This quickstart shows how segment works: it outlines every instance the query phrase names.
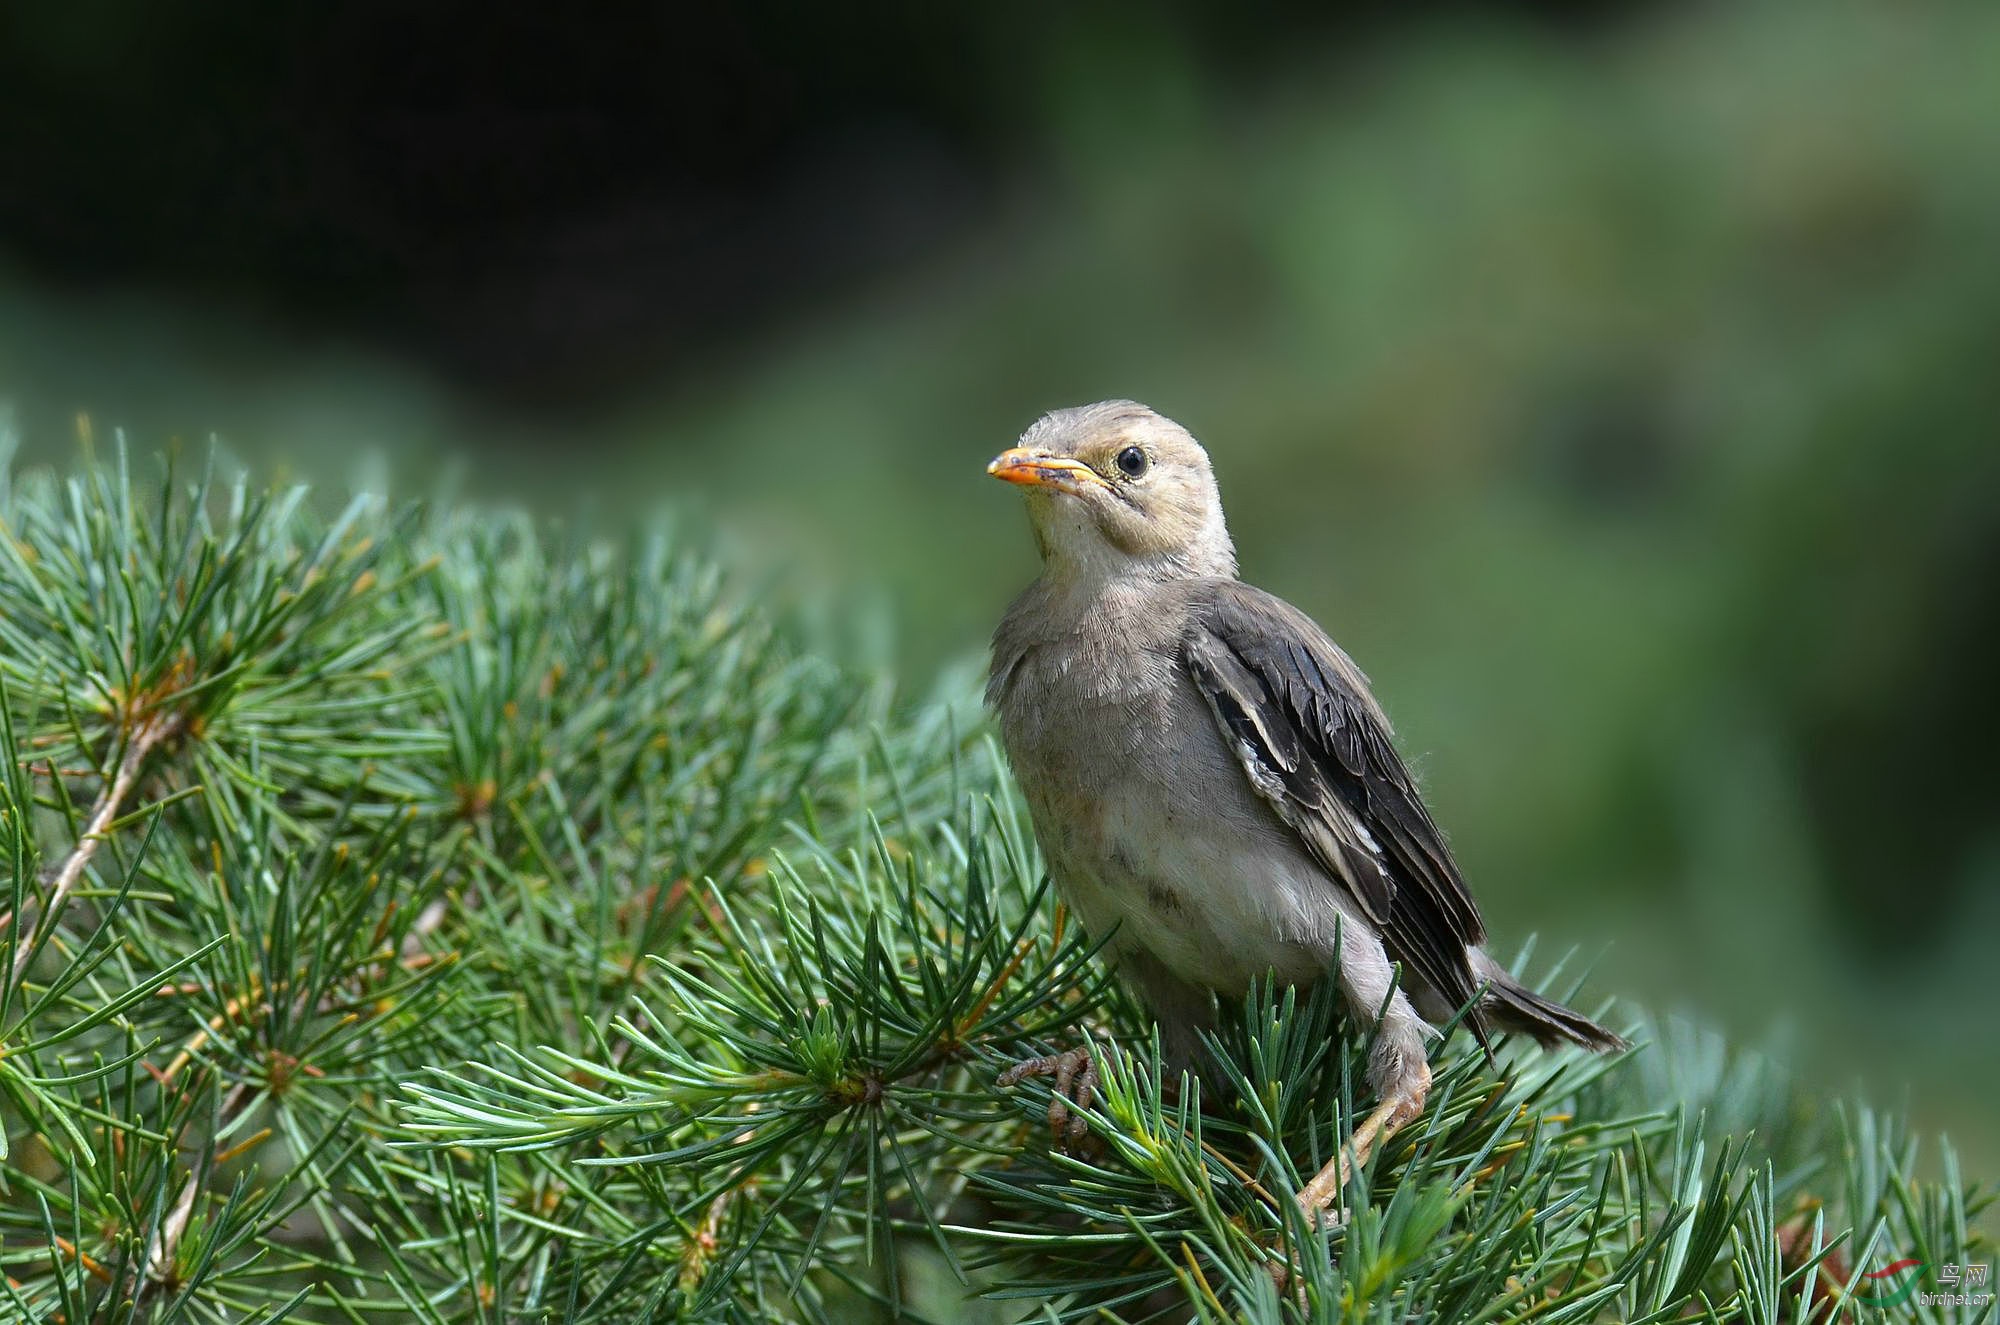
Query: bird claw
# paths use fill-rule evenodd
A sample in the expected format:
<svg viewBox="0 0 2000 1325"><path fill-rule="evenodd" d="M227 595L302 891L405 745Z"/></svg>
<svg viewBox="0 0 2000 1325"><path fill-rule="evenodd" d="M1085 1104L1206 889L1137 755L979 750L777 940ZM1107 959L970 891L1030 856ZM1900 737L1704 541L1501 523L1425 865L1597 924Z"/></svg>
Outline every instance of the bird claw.
<svg viewBox="0 0 2000 1325"><path fill-rule="evenodd" d="M1007 1069L995 1081L1001 1087L1012 1086L1029 1077L1049 1076L1054 1078L1047 1114L1052 1139L1065 1150L1073 1153L1084 1144L1089 1134L1083 1111L1088 1110L1095 1099L1099 1074L1088 1047L1078 1047L1060 1053L1024 1060Z"/></svg>

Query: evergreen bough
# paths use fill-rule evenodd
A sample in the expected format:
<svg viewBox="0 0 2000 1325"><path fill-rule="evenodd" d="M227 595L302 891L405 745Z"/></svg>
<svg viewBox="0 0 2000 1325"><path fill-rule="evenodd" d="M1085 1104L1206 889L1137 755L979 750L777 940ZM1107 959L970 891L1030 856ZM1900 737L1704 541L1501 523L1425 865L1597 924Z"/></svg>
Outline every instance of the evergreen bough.
<svg viewBox="0 0 2000 1325"><path fill-rule="evenodd" d="M1919 1145L1892 1117L1801 1097L1768 1065L1697 1034L1638 1023L1639 1050L1618 1062L1504 1046L1495 1065L1459 1033L1439 1047L1431 1106L1355 1179L1334 1228L1308 1227L1289 1198L1363 1110L1365 1041L1324 996L1260 989L1226 1019L1211 1080L1163 1083L1149 1029L1051 899L1017 798L960 685L905 711L735 590L699 545L664 520L603 540L492 509L347 504L174 467L136 483L122 453L66 479L0 472L0 1319L28 1322L1200 1319L1206 1321L1807 1321L1882 1295L1864 1271L1899 1256L1938 1264L1992 1259L1973 1222L1985 1201L1943 1145L1918 1177ZM1005 1065L1094 1033L1105 1084L1076 1156L1048 1144L1043 1086L995 1087ZM1909 1298L1890 1316L1947 1322L1962 1311Z"/></svg>

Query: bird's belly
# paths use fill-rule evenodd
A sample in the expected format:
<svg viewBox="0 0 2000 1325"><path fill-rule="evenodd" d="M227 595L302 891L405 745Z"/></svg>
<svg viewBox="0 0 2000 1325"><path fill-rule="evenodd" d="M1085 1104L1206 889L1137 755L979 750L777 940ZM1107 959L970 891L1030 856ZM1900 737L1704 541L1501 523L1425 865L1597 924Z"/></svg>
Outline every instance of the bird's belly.
<svg viewBox="0 0 2000 1325"><path fill-rule="evenodd" d="M1270 970L1291 983L1310 983L1334 962L1342 916L1339 891L1254 791L1200 696L1182 680L1100 693L1107 674L1052 667L1032 660L1021 682L1039 702L1002 709L1002 733L1056 885L1092 937L1107 940L1109 956L1145 951L1181 981L1233 996Z"/></svg>
<svg viewBox="0 0 2000 1325"><path fill-rule="evenodd" d="M1248 803L1188 804L1162 810L1156 797L1112 792L1098 795L1050 852L1052 872L1066 901L1093 936L1109 936L1110 955L1143 950L1181 980L1228 995L1241 994L1254 979L1271 972L1290 984L1311 984L1334 959L1340 917L1333 891L1304 852L1260 822L1261 808Z"/></svg>

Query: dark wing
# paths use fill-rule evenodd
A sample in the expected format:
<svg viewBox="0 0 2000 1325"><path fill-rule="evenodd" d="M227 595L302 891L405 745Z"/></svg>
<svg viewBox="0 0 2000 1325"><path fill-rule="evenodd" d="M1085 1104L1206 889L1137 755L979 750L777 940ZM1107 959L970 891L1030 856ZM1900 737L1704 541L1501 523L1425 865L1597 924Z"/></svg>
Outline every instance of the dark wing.
<svg viewBox="0 0 2000 1325"><path fill-rule="evenodd" d="M1466 950L1485 941L1482 921L1442 837L1392 742L1388 723L1358 668L1311 620L1281 600L1236 581L1216 581L1195 600L1181 654L1190 678L1208 701L1253 786L1376 925L1391 956L1456 1007L1471 1000L1480 986Z"/></svg>

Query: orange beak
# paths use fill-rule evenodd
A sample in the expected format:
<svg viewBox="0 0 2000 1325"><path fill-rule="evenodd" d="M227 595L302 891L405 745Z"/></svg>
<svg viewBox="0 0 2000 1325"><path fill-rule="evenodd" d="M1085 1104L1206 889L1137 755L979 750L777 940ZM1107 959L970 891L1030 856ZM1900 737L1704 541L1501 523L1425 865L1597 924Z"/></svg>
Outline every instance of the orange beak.
<svg viewBox="0 0 2000 1325"><path fill-rule="evenodd" d="M1052 488L1077 494L1090 486L1104 486L1105 480L1091 467L1074 459L1031 448L1016 447L1003 452L986 467L988 474L1007 482L1020 485Z"/></svg>

